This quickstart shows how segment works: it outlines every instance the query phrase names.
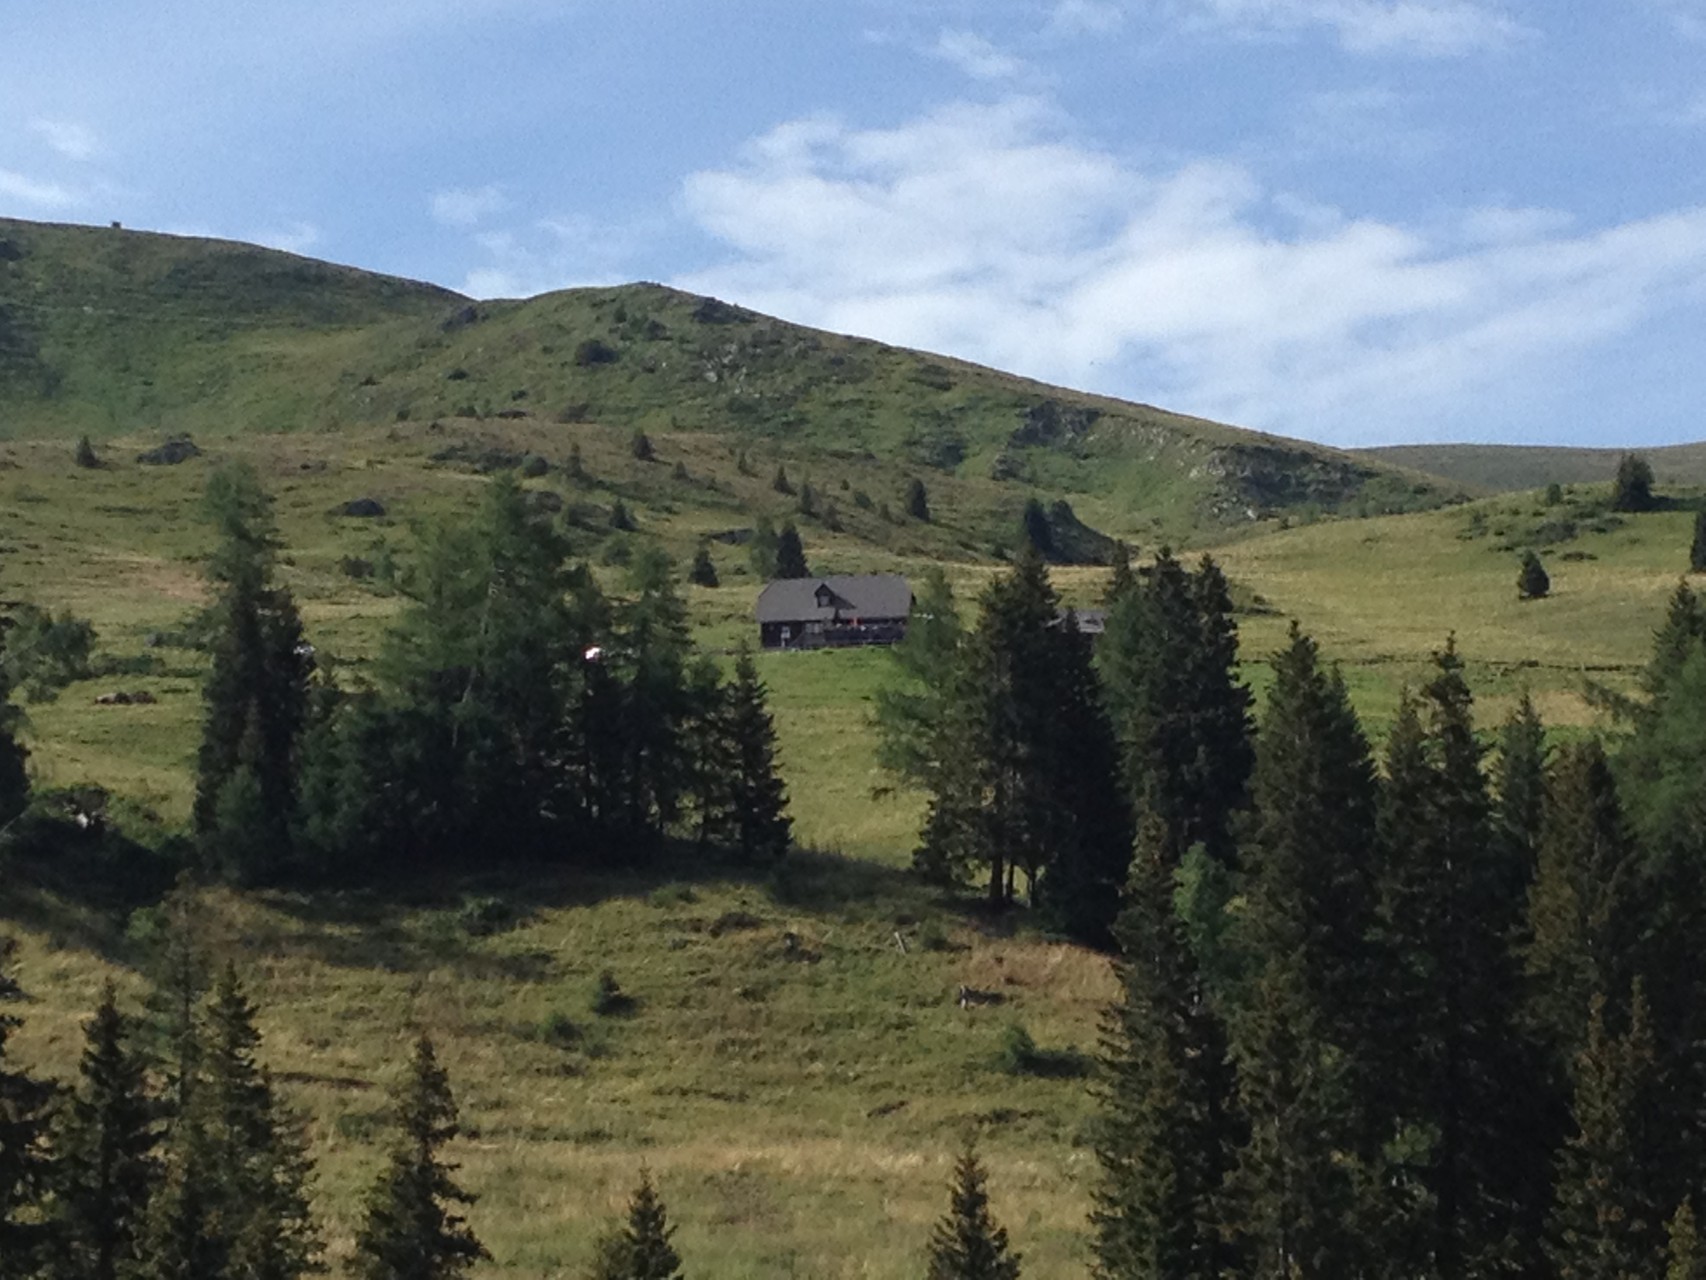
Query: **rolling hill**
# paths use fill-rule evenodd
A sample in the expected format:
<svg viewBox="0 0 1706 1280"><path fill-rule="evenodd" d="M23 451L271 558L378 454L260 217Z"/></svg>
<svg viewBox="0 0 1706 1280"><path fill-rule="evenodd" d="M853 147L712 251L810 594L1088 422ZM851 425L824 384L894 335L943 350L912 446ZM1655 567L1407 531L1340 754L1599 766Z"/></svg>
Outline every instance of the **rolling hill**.
<svg viewBox="0 0 1706 1280"><path fill-rule="evenodd" d="M1443 482L1459 485L1471 493L1510 492L1542 488L1550 484L1582 484L1609 483L1626 449L1476 444L1394 445L1353 451L1353 455L1378 465L1391 465L1437 477ZM1662 486L1697 486L1706 484L1706 443L1694 443L1637 450L1652 466L1656 483Z"/></svg>
<svg viewBox="0 0 1706 1280"><path fill-rule="evenodd" d="M975 486L986 515L976 525L1007 528L1027 496L1067 497L1093 525L1136 541L1197 540L1283 513L1380 513L1436 506L1458 497L1461 486L1319 446L1263 435L1143 405L1052 387L955 360L804 328L718 301L648 284L557 292L522 301L475 302L445 290L246 245L129 231L0 220L0 436L11 439L241 431L312 431L363 425L504 419L558 426L586 422L628 430L694 432L767 449L807 467L817 458L890 463Z"/></svg>

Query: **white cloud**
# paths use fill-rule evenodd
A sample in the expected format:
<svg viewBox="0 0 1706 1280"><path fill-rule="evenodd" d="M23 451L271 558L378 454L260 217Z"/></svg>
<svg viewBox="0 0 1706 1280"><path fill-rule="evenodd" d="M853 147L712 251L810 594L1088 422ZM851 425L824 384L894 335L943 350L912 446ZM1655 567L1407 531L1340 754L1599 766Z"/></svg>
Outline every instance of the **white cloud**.
<svg viewBox="0 0 1706 1280"><path fill-rule="evenodd" d="M1320 26L1333 31L1347 51L1372 54L1405 53L1429 56L1455 55L1504 45L1524 32L1519 23L1485 0L1161 0L1162 7L1191 24L1253 36L1288 34Z"/></svg>
<svg viewBox="0 0 1706 1280"><path fill-rule="evenodd" d="M453 227L470 227L506 209L508 202L498 187L489 185L474 189L450 189L434 193L430 201L432 217L441 224Z"/></svg>
<svg viewBox="0 0 1706 1280"><path fill-rule="evenodd" d="M251 233L245 238L259 245L291 253L303 254L320 243L322 238L318 228L306 222L299 221L287 227L266 229Z"/></svg>
<svg viewBox="0 0 1706 1280"><path fill-rule="evenodd" d="M687 214L730 251L724 263L676 282L795 320L968 358L1040 378L1160 403L1249 425L1344 442L1437 434L1455 419L1485 433L1480 399L1493 393L1513 401L1581 374L1583 353L1625 338L1669 308L1699 307L1706 296L1706 207L1584 231L1550 210L1469 209L1448 225L1413 226L1363 217L1264 189L1243 166L1206 159L1155 172L1074 142L1047 104L1018 99L991 107L955 106L891 130L860 130L823 118L790 123L757 140L737 165L693 175L682 196Z"/></svg>
<svg viewBox="0 0 1706 1280"><path fill-rule="evenodd" d="M1051 32L1061 35L1103 35L1112 33L1123 25L1125 14L1120 5L1109 0L1057 0L1050 16L1048 27Z"/></svg>
<svg viewBox="0 0 1706 1280"><path fill-rule="evenodd" d="M1024 62L1002 51L983 36L964 30L945 30L940 33L932 52L935 56L955 66L972 78L989 81L1012 79L1026 70Z"/></svg>
<svg viewBox="0 0 1706 1280"><path fill-rule="evenodd" d="M44 139L48 146L65 158L80 162L92 159L99 151L99 143L93 131L84 125L71 121L37 118L30 122L30 129Z"/></svg>
<svg viewBox="0 0 1706 1280"><path fill-rule="evenodd" d="M83 197L70 189L54 182L35 179L12 170L0 169L0 197L15 199L48 210L73 208L83 203Z"/></svg>

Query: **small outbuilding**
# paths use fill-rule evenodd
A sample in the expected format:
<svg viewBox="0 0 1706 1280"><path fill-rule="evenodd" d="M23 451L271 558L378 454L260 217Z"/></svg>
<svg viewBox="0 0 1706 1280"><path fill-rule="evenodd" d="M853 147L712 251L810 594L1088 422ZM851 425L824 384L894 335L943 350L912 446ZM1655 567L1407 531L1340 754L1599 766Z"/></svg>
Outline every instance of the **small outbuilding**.
<svg viewBox="0 0 1706 1280"><path fill-rule="evenodd" d="M899 574L839 575L776 580L767 584L758 598L756 611L762 647L768 649L799 649L893 644L904 638L913 600L909 582Z"/></svg>

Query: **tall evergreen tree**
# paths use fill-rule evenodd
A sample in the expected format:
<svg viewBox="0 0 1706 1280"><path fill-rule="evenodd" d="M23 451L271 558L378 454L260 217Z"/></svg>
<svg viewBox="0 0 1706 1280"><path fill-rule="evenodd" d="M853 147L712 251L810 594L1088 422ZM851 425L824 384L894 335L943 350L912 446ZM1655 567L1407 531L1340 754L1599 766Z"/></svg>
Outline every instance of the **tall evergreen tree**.
<svg viewBox="0 0 1706 1280"><path fill-rule="evenodd" d="M1696 511L1694 521L1689 556L1689 570L1693 573L1706 572L1706 507Z"/></svg>
<svg viewBox="0 0 1706 1280"><path fill-rule="evenodd" d="M905 507L909 515L922 522L930 522L931 516L927 491L923 481L915 477L908 482Z"/></svg>
<svg viewBox="0 0 1706 1280"><path fill-rule="evenodd" d="M0 936L0 1280L24 1280L35 1275L50 1242L42 1205L50 1185L49 1127L53 1097L53 1087L15 1068L8 1060L9 1038L22 1022L9 1008L24 998L12 971L16 945L12 939Z"/></svg>
<svg viewBox="0 0 1706 1280"><path fill-rule="evenodd" d="M1611 506L1614 511L1636 513L1652 510L1656 504L1652 489L1654 478L1650 464L1640 454L1626 453L1621 456L1612 488Z"/></svg>
<svg viewBox="0 0 1706 1280"><path fill-rule="evenodd" d="M232 1280L291 1280L320 1270L321 1243L310 1214L306 1188L312 1172L301 1123L278 1099L269 1074L256 1057L261 1038L255 1024L255 1008L244 992L233 967L227 966L216 982L207 1008L202 1083L195 1095L188 1123L199 1130L195 1143L206 1166L201 1172L212 1190L212 1232L220 1241Z"/></svg>
<svg viewBox="0 0 1706 1280"><path fill-rule="evenodd" d="M1652 656L1642 678L1644 690L1651 697L1657 698L1680 671L1689 654L1706 639L1706 610L1695 593L1685 580L1679 582L1668 603L1665 619L1654 635Z"/></svg>
<svg viewBox="0 0 1706 1280"><path fill-rule="evenodd" d="M1522 958L1526 979L1526 1018L1562 1073L1580 1052L1587 1032L1585 1012L1594 993L1627 990L1645 967L1642 945L1653 907L1634 845L1627 829L1611 769L1598 740L1563 747L1552 769L1536 879L1529 897Z"/></svg>
<svg viewBox="0 0 1706 1280"><path fill-rule="evenodd" d="M23 725L23 713L11 700L12 689L5 660L6 635L0 630L0 828L4 828L22 813L29 800L29 779L27 770L28 750L19 739L19 732Z"/></svg>
<svg viewBox="0 0 1706 1280"><path fill-rule="evenodd" d="M791 521L782 527L777 539L775 576L780 579L799 579L809 577L810 573L799 531Z"/></svg>
<svg viewBox="0 0 1706 1280"><path fill-rule="evenodd" d="M457 1111L446 1073L438 1062L431 1040L424 1033L416 1043L408 1073L394 1096L398 1135L385 1169L367 1196L363 1222L357 1233L353 1271L358 1280L455 1280L491 1257L457 1209L474 1201L453 1179L456 1166L445 1163L439 1152L457 1133Z"/></svg>
<svg viewBox="0 0 1706 1280"><path fill-rule="evenodd" d="M1390 740L1382 823L1380 934L1384 953L1384 1030L1379 1074L1381 1106L1403 1128L1434 1135L1426 1150L1413 1152L1410 1163L1434 1206L1424 1249L1443 1280L1482 1274L1495 1267L1531 1265L1538 1229L1532 1210L1544 1197L1546 1152L1525 1122L1531 1064L1517 1031L1520 986L1510 943L1522 917L1521 889L1499 860L1470 692L1453 645L1447 644L1421 694L1425 721L1401 722Z"/></svg>
<svg viewBox="0 0 1706 1280"><path fill-rule="evenodd" d="M1237 920L1235 945L1249 974L1230 1022L1240 1110L1249 1132L1232 1182L1256 1280L1359 1272L1381 1248L1364 1191L1373 1154L1385 1136L1365 1110L1375 1031L1368 987L1375 967L1370 941L1375 909L1375 778L1368 746L1339 677L1321 669L1315 645L1293 625L1290 643L1274 660L1275 680L1257 739L1251 828L1240 853L1244 908Z"/></svg>
<svg viewBox="0 0 1706 1280"><path fill-rule="evenodd" d="M1696 1216L1690 1200L1684 1199L1667 1225L1667 1265L1663 1280L1706 1280L1706 1252L1700 1240Z"/></svg>
<svg viewBox="0 0 1706 1280"><path fill-rule="evenodd" d="M1019 1280L1021 1256L1010 1249L1006 1229L998 1225L990 1212L986 1174L975 1152L968 1148L957 1160L948 1211L932 1230L928 1253L927 1280Z"/></svg>
<svg viewBox="0 0 1706 1280"><path fill-rule="evenodd" d="M1173 856L1164 822L1152 811L1141 818L1124 907L1113 930L1121 953L1115 965L1121 997L1104 1013L1097 1156L1102 1170L1093 1207L1095 1274L1102 1280L1191 1280L1228 1274L1234 1260L1223 1233L1227 1178L1237 1141L1230 1113L1233 1085L1224 1030L1209 1001L1173 904Z"/></svg>
<svg viewBox="0 0 1706 1280"><path fill-rule="evenodd" d="M1525 600L1541 599L1549 595L1551 583L1549 575L1538 555L1532 549L1524 552L1519 568L1517 586L1519 598Z"/></svg>
<svg viewBox="0 0 1706 1280"><path fill-rule="evenodd" d="M590 1280L681 1280L681 1261L672 1243L675 1228L669 1224L666 1209L651 1180L649 1171L642 1169L640 1182L631 1198L625 1221L602 1237L597 1243L595 1261L590 1273Z"/></svg>
<svg viewBox="0 0 1706 1280"><path fill-rule="evenodd" d="M1228 867L1234 861L1233 818L1245 807L1252 763L1250 693L1237 679L1237 636L1227 584L1219 568L1207 557L1192 575L1164 548L1143 579L1117 571L1109 593L1107 625L1097 648L1110 716L1121 743L1126 788L1134 800L1155 806L1170 829L1170 838L1181 856L1198 843Z"/></svg>
<svg viewBox="0 0 1706 1280"><path fill-rule="evenodd" d="M926 569L903 640L889 649L896 677L877 691L874 718L878 734L878 761L900 780L929 790L940 763L938 749L944 744L940 728L948 710L965 635L952 588L939 565Z"/></svg>
<svg viewBox="0 0 1706 1280"><path fill-rule="evenodd" d="M77 1086L62 1110L54 1141L58 1156L54 1177L54 1211L57 1259L49 1271L54 1280L130 1280L138 1267L149 1199L159 1172L155 1154L159 1105L149 1094L145 1062L132 1045L130 1023L119 1011L111 982L87 1027Z"/></svg>
<svg viewBox="0 0 1706 1280"><path fill-rule="evenodd" d="M221 469L209 481L203 504L221 539L208 563L207 574L217 591L210 669L203 689L204 717L193 819L207 862L223 874L245 883L275 877L287 859L295 801L298 739L305 722L312 661L293 598L271 581L278 542L270 500L251 468L234 466Z"/></svg>
<svg viewBox="0 0 1706 1280"><path fill-rule="evenodd" d="M1498 844L1497 854L1510 881L1501 892L1517 898L1525 898L1536 872L1545 810L1547 756L1545 729L1527 692L1501 729L1492 779L1494 800L1493 825Z"/></svg>
<svg viewBox="0 0 1706 1280"><path fill-rule="evenodd" d="M1560 1152L1553 1206L1548 1222L1548 1254L1560 1280L1637 1280L1662 1273L1667 1251L1660 1227L1662 1215L1652 1198L1647 1154L1642 1147L1642 1114L1655 1087L1654 1048L1638 983L1631 1000L1627 1029L1620 1035L1607 1026L1606 999L1597 993L1591 1000L1583 1045L1575 1060L1572 1117L1574 1132Z"/></svg>
<svg viewBox="0 0 1706 1280"><path fill-rule="evenodd" d="M166 1111L175 1118L187 1115L201 1070L202 1048L197 1011L212 982L209 963L201 942L205 922L193 882L184 874L159 906L162 929L144 965L151 986L145 1001L149 1055L163 1068Z"/></svg>
<svg viewBox="0 0 1706 1280"><path fill-rule="evenodd" d="M728 772L722 791L724 809L720 824L732 848L747 860L774 861L787 852L791 823L787 815L787 791L776 770L774 724L767 705L766 693L749 651L743 648L737 658L734 678L727 691L720 722Z"/></svg>
<svg viewBox="0 0 1706 1280"><path fill-rule="evenodd" d="M1024 874L1033 903L1048 904L1072 932L1089 942L1104 944L1131 853L1130 819L1118 789L1115 747L1099 703L1087 640L1070 621L1063 621L1042 559L1030 552L985 590L978 627L966 640L933 748L937 767L918 863L929 871L988 869L987 896L996 905L1014 901L1017 877Z"/></svg>

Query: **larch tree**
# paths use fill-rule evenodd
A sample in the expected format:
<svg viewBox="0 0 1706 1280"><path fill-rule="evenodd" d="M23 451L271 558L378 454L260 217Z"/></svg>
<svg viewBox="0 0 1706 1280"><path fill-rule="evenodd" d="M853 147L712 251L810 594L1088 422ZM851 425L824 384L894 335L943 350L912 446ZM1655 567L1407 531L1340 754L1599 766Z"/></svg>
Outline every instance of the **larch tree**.
<svg viewBox="0 0 1706 1280"><path fill-rule="evenodd" d="M444 1162L440 1149L458 1133L457 1112L447 1075L438 1062L432 1042L424 1033L416 1042L409 1069L394 1096L397 1133L386 1167L368 1194L355 1245L353 1273L360 1280L459 1280L490 1255L459 1211L474 1199L454 1181L455 1166Z"/></svg>

